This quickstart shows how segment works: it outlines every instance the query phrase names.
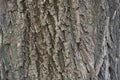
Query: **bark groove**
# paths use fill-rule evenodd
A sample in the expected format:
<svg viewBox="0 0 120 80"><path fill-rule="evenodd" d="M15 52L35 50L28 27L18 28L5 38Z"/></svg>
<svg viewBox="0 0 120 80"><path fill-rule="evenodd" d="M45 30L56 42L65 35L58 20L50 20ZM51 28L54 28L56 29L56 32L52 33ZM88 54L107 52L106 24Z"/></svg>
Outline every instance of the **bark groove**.
<svg viewBox="0 0 120 80"><path fill-rule="evenodd" d="M120 80L120 73L119 71L120 65L120 19L119 21L120 15L120 4L119 0L0 0L0 69L1 73L0 80Z"/></svg>

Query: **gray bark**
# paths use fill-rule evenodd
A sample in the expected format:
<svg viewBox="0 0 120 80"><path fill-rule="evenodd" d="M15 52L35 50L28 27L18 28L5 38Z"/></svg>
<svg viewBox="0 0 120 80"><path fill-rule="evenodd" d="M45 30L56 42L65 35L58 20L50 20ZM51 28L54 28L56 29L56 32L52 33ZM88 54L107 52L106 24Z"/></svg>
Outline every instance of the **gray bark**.
<svg viewBox="0 0 120 80"><path fill-rule="evenodd" d="M0 80L120 80L120 34L120 0L0 0L0 71L1 73Z"/></svg>

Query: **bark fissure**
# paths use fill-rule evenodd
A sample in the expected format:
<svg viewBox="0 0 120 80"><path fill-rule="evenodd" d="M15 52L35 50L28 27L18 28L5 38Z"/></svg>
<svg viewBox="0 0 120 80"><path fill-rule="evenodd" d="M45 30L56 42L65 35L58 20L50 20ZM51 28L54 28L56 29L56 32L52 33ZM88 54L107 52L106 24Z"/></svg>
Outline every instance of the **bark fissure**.
<svg viewBox="0 0 120 80"><path fill-rule="evenodd" d="M119 80L120 70L119 72L120 66L120 26L119 28L120 22L119 18L120 16L120 1L118 0L61 0L0 0L0 67L1 77L0 75L1 80Z"/></svg>

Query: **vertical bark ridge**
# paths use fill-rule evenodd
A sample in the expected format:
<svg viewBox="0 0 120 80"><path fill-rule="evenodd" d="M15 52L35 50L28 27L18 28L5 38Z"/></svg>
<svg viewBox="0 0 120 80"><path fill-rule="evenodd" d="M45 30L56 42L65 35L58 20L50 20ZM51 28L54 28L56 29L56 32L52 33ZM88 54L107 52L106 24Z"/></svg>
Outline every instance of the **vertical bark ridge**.
<svg viewBox="0 0 120 80"><path fill-rule="evenodd" d="M3 66L7 68L0 68L0 71L4 70L2 74L6 74L6 76L1 76L2 78L10 80L119 80L119 74L120 76L119 67L119 47L120 43L119 38L119 0L95 0L97 1L91 0L8 0L10 1L4 0L0 0L0 4L4 3L0 7L0 30L2 27L3 33L3 50L1 51L4 55L1 60ZM5 16L1 16L2 13Z"/></svg>

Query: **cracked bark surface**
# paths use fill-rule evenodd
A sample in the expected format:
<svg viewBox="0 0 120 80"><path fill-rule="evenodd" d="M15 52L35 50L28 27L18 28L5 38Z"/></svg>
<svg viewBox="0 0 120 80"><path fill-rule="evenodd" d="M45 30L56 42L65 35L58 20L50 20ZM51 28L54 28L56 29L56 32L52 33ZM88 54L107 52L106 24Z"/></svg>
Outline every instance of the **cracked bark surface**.
<svg viewBox="0 0 120 80"><path fill-rule="evenodd" d="M0 0L0 70L1 74L0 76L1 80L120 80L120 34L120 0Z"/></svg>

